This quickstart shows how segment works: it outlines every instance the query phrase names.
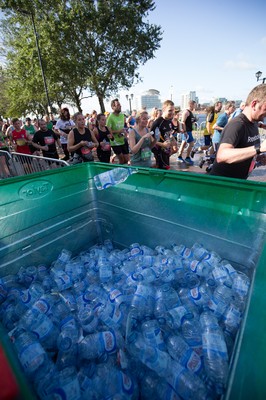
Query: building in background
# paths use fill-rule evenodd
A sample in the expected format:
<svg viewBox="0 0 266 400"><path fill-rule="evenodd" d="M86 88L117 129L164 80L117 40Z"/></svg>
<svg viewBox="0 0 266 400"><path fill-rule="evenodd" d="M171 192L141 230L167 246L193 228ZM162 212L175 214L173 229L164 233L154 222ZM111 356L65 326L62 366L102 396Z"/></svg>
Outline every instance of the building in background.
<svg viewBox="0 0 266 400"><path fill-rule="evenodd" d="M148 89L150 90L144 92L137 96L136 97L135 102L136 108L137 110L146 109L148 113L149 112L155 107L160 108L162 107L162 103L160 97L160 93L158 90L154 89Z"/></svg>
<svg viewBox="0 0 266 400"><path fill-rule="evenodd" d="M192 100L196 102L197 105L199 102L199 100L197 96L195 91L191 91L189 92L181 95L181 109L183 110L187 108L188 104L189 101Z"/></svg>

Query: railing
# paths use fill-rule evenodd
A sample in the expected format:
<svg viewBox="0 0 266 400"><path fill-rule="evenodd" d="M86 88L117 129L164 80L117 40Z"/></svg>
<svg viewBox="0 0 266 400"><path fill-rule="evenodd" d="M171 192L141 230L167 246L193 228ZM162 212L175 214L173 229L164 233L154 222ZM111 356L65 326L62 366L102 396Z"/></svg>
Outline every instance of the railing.
<svg viewBox="0 0 266 400"><path fill-rule="evenodd" d="M4 179L10 177L27 175L38 172L64 167L70 165L66 161L34 155L28 155L15 152L10 153L6 151L0 150L0 179Z"/></svg>

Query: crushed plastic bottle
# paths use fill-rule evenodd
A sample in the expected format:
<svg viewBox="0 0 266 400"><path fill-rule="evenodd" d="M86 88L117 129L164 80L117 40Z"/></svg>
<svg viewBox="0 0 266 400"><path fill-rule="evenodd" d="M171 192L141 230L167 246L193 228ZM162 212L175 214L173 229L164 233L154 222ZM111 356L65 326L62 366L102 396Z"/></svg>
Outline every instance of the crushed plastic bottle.
<svg viewBox="0 0 266 400"><path fill-rule="evenodd" d="M94 182L97 189L100 190L106 189L109 187L115 186L123 182L131 175L138 172L137 169L129 168L118 167L113 169L94 176Z"/></svg>

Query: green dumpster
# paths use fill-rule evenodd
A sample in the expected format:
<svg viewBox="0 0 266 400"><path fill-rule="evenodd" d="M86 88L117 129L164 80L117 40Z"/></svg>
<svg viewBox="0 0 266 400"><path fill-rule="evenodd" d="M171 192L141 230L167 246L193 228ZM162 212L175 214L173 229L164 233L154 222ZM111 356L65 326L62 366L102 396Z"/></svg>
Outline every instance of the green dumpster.
<svg viewBox="0 0 266 400"><path fill-rule="evenodd" d="M67 168L14 178L0 182L0 219L1 223L0 244L0 277L18 271L20 267L50 262L54 260L63 248L67 248L75 254L107 238L111 238L118 247L125 247L135 242L154 247L158 244L167 246L171 243L185 243L188 247L197 241L204 244L231 262L234 266L243 268L253 277L247 309L234 351L227 391L225 399L266 399L265 367L266 355L266 343L263 332L266 327L264 287L266 283L265 262L266 258L265 241L266 183L216 178L198 174L140 168L123 183L101 191L96 190L93 179L95 175L113 168L109 165L98 163L88 163ZM2 344L12 365L14 360L8 343L0 332ZM14 368L14 373L22 383L24 381L18 368ZM27 398L27 388L21 383L22 397Z"/></svg>

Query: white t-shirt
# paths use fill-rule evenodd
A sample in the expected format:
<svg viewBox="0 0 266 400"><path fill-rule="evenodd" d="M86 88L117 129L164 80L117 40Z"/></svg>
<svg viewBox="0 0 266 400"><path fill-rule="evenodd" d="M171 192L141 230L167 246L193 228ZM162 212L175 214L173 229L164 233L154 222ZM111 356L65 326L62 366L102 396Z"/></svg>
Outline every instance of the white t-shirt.
<svg viewBox="0 0 266 400"><path fill-rule="evenodd" d="M60 119L56 122L55 129L59 129L67 133L69 133L71 130L75 125L75 124L72 120L64 121ZM67 144L67 138L60 136L60 140L62 144Z"/></svg>

